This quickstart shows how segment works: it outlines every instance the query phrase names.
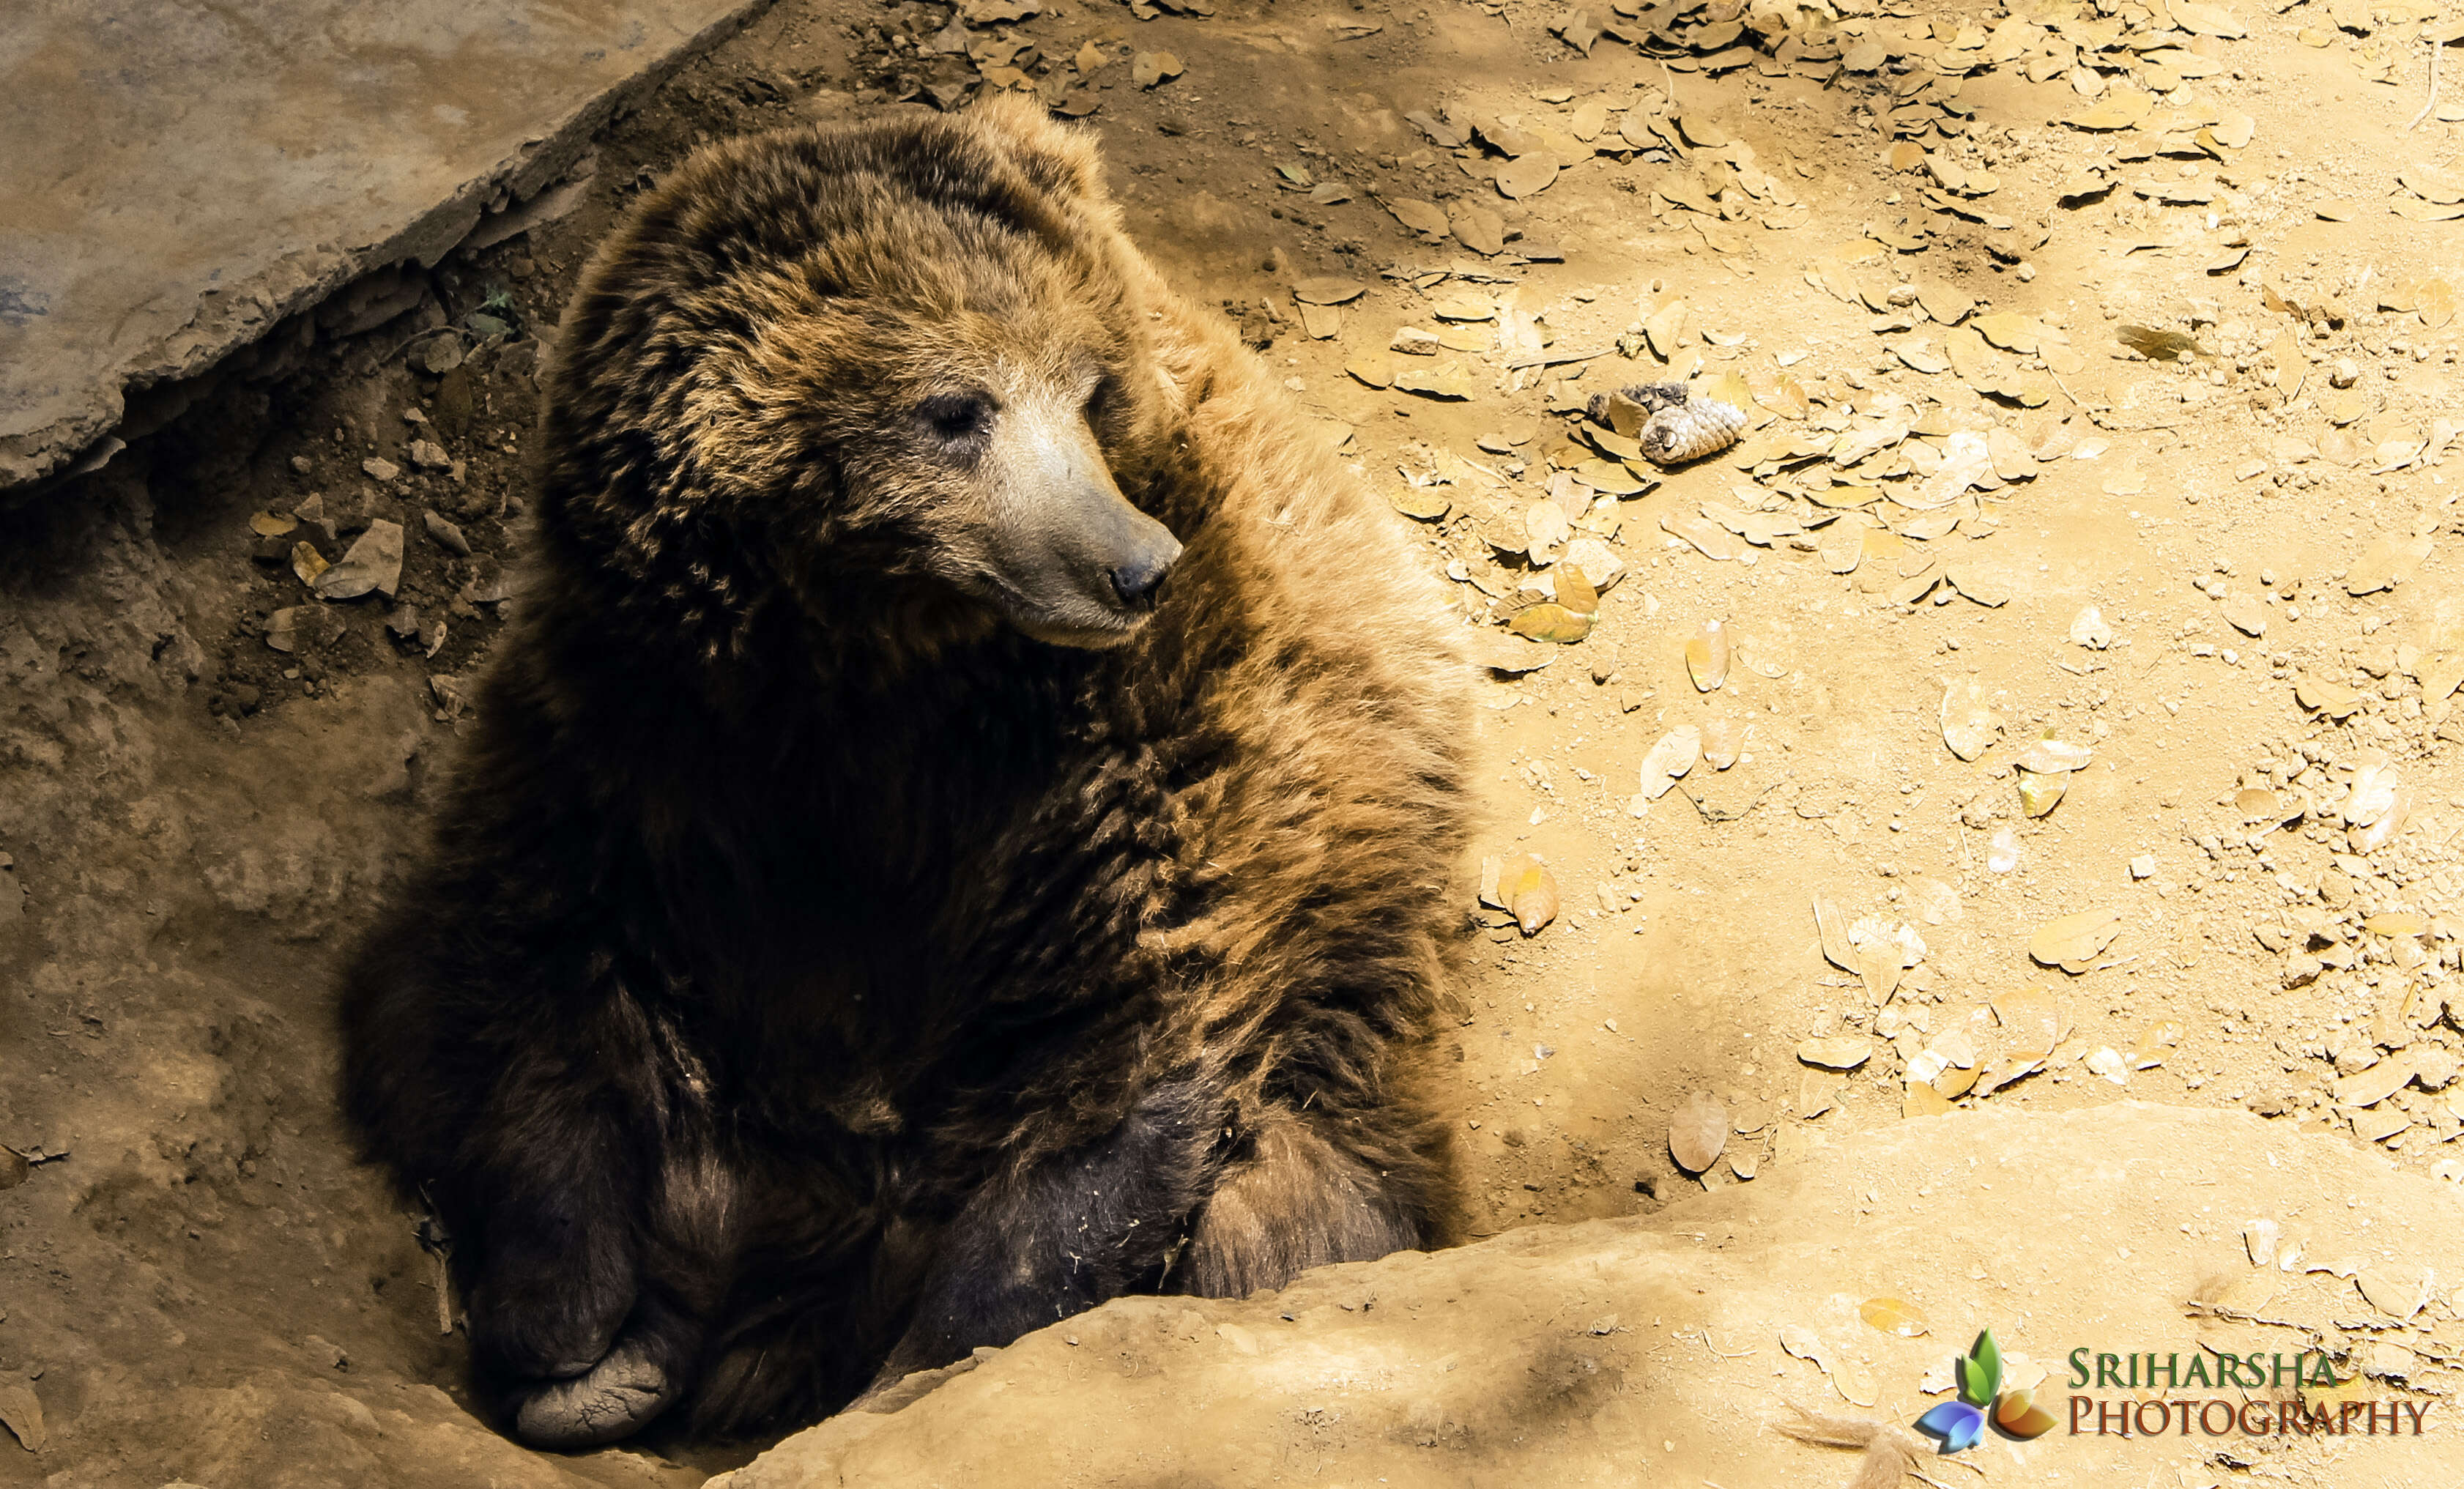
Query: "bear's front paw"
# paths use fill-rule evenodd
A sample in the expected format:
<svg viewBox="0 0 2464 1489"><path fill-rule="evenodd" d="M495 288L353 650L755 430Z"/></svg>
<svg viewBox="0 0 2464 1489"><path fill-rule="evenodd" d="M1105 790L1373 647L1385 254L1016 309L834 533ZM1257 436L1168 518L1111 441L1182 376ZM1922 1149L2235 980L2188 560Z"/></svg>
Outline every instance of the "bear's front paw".
<svg viewBox="0 0 2464 1489"><path fill-rule="evenodd" d="M486 1372L526 1380L556 1379L583 1375L607 1356L631 1299L595 1296L591 1289L576 1286L564 1297L510 1297L502 1290L481 1287L472 1301L469 1317L474 1354Z"/></svg>
<svg viewBox="0 0 2464 1489"><path fill-rule="evenodd" d="M583 1375L605 1357L639 1298L639 1279L629 1254L607 1238L618 1233L614 1226L583 1227L506 1205L492 1218L491 1240L467 1305L474 1356L484 1373L521 1380L559 1379Z"/></svg>
<svg viewBox="0 0 2464 1489"><path fill-rule="evenodd" d="M620 1344L596 1365L575 1378L545 1383L517 1396L515 1431L523 1443L545 1449L576 1449L605 1444L633 1434L678 1399L681 1383L641 1345L629 1339Z"/></svg>

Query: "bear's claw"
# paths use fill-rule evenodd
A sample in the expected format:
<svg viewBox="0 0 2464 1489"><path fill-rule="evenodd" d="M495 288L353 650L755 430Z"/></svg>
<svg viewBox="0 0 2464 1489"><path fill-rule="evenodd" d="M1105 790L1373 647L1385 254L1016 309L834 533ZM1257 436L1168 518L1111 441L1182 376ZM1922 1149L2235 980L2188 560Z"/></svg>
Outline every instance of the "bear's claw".
<svg viewBox="0 0 2464 1489"><path fill-rule="evenodd" d="M667 1371L630 1341L620 1344L583 1375L541 1384L520 1402L516 1414L516 1434L528 1445L550 1449L569 1449L601 1445L633 1434L671 1404L681 1392Z"/></svg>

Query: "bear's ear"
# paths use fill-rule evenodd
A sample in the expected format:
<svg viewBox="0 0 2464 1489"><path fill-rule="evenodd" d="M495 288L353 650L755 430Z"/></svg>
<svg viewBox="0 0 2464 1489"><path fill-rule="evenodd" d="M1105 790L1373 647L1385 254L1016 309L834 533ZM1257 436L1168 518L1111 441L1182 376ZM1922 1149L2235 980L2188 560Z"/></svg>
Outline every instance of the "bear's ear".
<svg viewBox="0 0 2464 1489"><path fill-rule="evenodd" d="M963 118L1041 188L1098 208L1110 206L1094 134L1054 122L1033 96L1005 92L970 109Z"/></svg>

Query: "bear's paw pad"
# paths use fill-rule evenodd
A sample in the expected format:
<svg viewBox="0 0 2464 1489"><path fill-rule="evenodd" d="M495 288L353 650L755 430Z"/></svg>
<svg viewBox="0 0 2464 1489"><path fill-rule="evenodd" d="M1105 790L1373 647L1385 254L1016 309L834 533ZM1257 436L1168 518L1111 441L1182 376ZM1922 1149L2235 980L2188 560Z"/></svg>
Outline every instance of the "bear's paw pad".
<svg viewBox="0 0 2464 1489"><path fill-rule="evenodd" d="M679 1392L667 1371L629 1344L621 1344L585 1374L541 1385L518 1404L516 1432L523 1442L539 1448L567 1449L592 1446L613 1441L636 1432L674 1401Z"/></svg>

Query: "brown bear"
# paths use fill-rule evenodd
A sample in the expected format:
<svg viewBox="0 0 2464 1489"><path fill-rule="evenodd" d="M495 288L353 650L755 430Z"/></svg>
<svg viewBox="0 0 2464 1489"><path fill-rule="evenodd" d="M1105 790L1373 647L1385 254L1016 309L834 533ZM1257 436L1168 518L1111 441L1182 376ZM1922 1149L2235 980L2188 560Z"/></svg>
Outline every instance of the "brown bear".
<svg viewBox="0 0 2464 1489"><path fill-rule="evenodd" d="M1441 596L1387 510L1339 469L1228 326L1170 293L1125 237L1089 142L1021 105L737 141L701 151L630 211L583 274L547 374L533 577L477 699L475 735L437 815L429 855L357 953L344 993L346 1103L369 1150L449 1231L482 1395L530 1443L570 1447L621 1437L682 1400L701 1432L791 1425L1133 1289L1240 1297L1316 1265L1434 1244L1452 1207L1445 1130L1415 1092L1455 928L1443 888L1465 840L1466 672Z"/></svg>

